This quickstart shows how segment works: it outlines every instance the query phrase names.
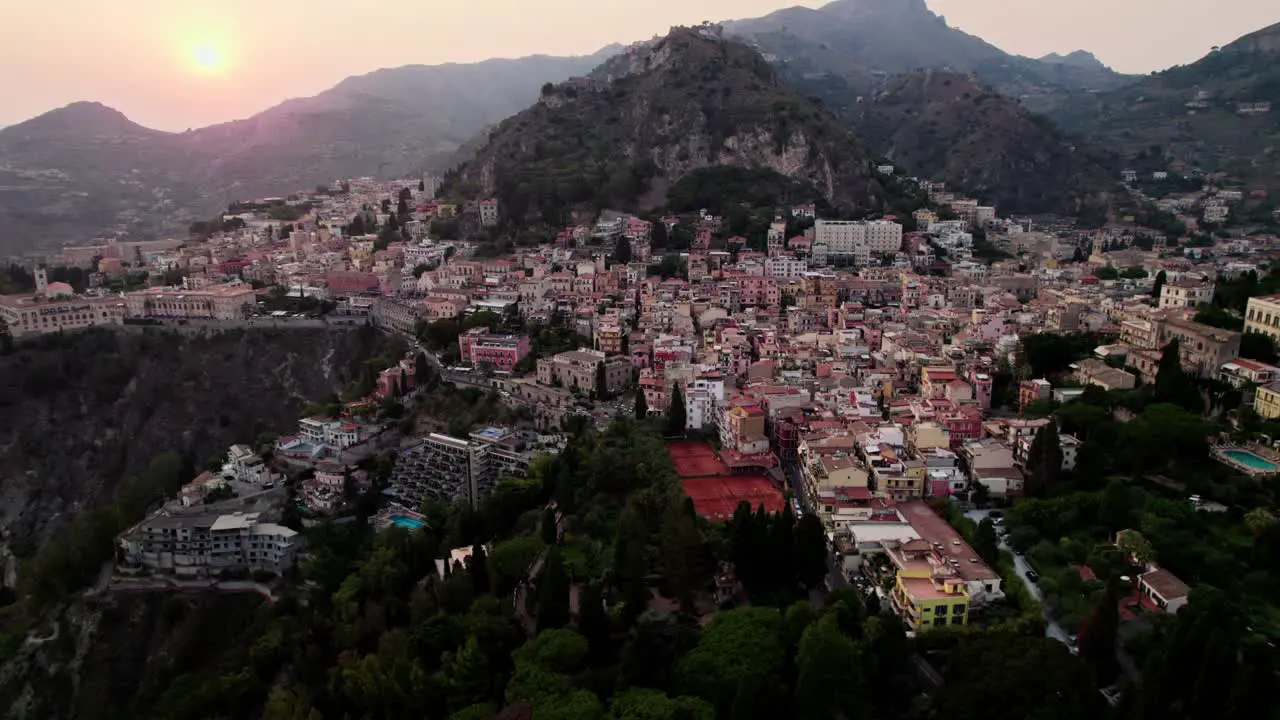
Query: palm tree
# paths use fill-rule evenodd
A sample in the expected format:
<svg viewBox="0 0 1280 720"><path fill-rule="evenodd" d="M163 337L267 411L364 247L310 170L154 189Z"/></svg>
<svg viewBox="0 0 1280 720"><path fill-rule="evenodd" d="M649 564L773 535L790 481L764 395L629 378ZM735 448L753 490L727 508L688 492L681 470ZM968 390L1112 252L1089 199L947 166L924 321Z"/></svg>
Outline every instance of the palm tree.
<svg viewBox="0 0 1280 720"><path fill-rule="evenodd" d="M1263 507L1257 507L1245 514L1244 521L1254 536L1255 540L1260 537L1272 527L1277 521L1276 517L1267 509Z"/></svg>

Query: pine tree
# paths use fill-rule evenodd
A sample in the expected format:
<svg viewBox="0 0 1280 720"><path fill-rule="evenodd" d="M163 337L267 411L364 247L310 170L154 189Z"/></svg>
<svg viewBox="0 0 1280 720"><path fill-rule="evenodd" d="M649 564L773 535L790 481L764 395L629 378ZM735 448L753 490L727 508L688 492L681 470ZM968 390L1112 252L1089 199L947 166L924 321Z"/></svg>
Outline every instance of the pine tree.
<svg viewBox="0 0 1280 720"><path fill-rule="evenodd" d="M648 410L647 401L643 389L637 388L636 393L634 411L635 418L639 420L645 419L648 415Z"/></svg>
<svg viewBox="0 0 1280 720"><path fill-rule="evenodd" d="M397 207L397 215L402 218L407 218L411 212L405 197L400 197Z"/></svg>
<svg viewBox="0 0 1280 720"><path fill-rule="evenodd" d="M424 180L420 180L418 187L419 192L425 192L425 182Z"/></svg>
<svg viewBox="0 0 1280 720"><path fill-rule="evenodd" d="M684 436L687 424L687 414L683 394L678 384L673 387L670 403L666 415L667 419L666 432L667 436Z"/></svg>
<svg viewBox="0 0 1280 720"><path fill-rule="evenodd" d="M387 230L392 231L399 231L399 224L398 219L396 213L393 212L389 214L386 226Z"/></svg>
<svg viewBox="0 0 1280 720"><path fill-rule="evenodd" d="M1062 452L1056 423L1052 420L1037 431L1028 454L1026 466L1030 476L1027 483L1026 494L1031 497L1044 497L1057 482L1061 473L1062 461Z"/></svg>
<svg viewBox="0 0 1280 720"><path fill-rule="evenodd" d="M1157 273L1153 286L1152 295L1157 301L1161 298L1162 289L1167 280L1167 276L1166 271L1162 270Z"/></svg>
<svg viewBox="0 0 1280 720"><path fill-rule="evenodd" d="M362 236L362 235L366 234L366 230L364 220L362 214L357 214L352 220L348 227L348 231L347 234L352 237Z"/></svg>

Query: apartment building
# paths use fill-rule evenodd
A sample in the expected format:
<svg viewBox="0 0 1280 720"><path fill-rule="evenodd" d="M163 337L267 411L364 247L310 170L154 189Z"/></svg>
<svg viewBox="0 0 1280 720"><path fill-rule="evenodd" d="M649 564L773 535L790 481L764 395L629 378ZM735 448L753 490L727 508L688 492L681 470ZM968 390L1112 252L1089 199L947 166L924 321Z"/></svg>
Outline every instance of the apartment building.
<svg viewBox="0 0 1280 720"><path fill-rule="evenodd" d="M379 297L374 300L370 313L374 325L381 328L391 329L404 334L413 334L416 330L418 322L423 319L423 304L419 301L415 301L393 297Z"/></svg>
<svg viewBox="0 0 1280 720"><path fill-rule="evenodd" d="M1268 335L1274 340L1280 341L1280 295L1254 297L1249 299L1246 307L1244 332L1257 332Z"/></svg>
<svg viewBox="0 0 1280 720"><path fill-rule="evenodd" d="M488 327L477 327L462 333L458 339L461 359L463 363L478 365L483 362L496 370L509 372L532 351L529 337L525 335L504 335L491 333Z"/></svg>
<svg viewBox="0 0 1280 720"><path fill-rule="evenodd" d="M129 317L231 320L246 318L256 305L256 291L247 283L238 282L196 289L157 287L124 294Z"/></svg>
<svg viewBox="0 0 1280 720"><path fill-rule="evenodd" d="M1169 282L1162 286L1159 301L1159 309L1173 309L1195 308L1202 304L1207 304L1212 301L1216 287L1214 282L1196 279L1181 279Z"/></svg>
<svg viewBox="0 0 1280 720"><path fill-rule="evenodd" d="M611 393L618 393L628 389L632 380L632 367L631 360L624 356L608 356L603 351L584 349L564 352L550 358L540 359L537 364L537 381L544 385L577 388L584 392L593 392L596 386L597 368L602 363L605 368L606 389Z"/></svg>
<svg viewBox="0 0 1280 720"><path fill-rule="evenodd" d="M594 337L597 350L608 355L616 355L623 352L623 339L626 332L617 315L611 315L600 319L594 330Z"/></svg>
<svg viewBox="0 0 1280 720"><path fill-rule="evenodd" d="M834 261L832 257L865 257L870 254L884 254L898 252L902 247L902 226L898 223L880 220L876 221L846 221L816 220L814 243L825 245L829 261Z"/></svg>
<svg viewBox="0 0 1280 720"><path fill-rule="evenodd" d="M764 271L766 276L777 278L794 278L798 277L807 271L807 264L803 259L788 255L772 255L764 260Z"/></svg>
<svg viewBox="0 0 1280 720"><path fill-rule="evenodd" d="M952 625L967 625L969 612L1004 597L999 575L987 565L947 522L922 501L917 500L899 504L898 510L919 536L918 540L886 544L885 552L895 569L895 582L891 600L894 610L915 630Z"/></svg>
<svg viewBox="0 0 1280 720"><path fill-rule="evenodd" d="M492 479L486 463L487 449L484 445L446 435L433 433L426 436L420 444L402 452L394 467L391 480L393 495L408 507L417 508L428 499L449 502L465 500L474 505L492 488Z"/></svg>
<svg viewBox="0 0 1280 720"><path fill-rule="evenodd" d="M122 551L124 567L140 568L187 577L202 577L225 571L265 571L281 574L293 568L303 540L297 532L281 525L261 521L259 513L174 515L158 514L143 521L119 538L118 543Z"/></svg>
<svg viewBox="0 0 1280 720"><path fill-rule="evenodd" d="M274 482L275 477L270 468L257 453L252 450L248 445L236 444L229 448L227 458L222 467L221 471L224 477L229 477L242 482L260 485L267 485Z"/></svg>
<svg viewBox="0 0 1280 720"><path fill-rule="evenodd" d="M525 448L523 441L515 434L503 428L485 428L472 433L465 439L435 433L427 435L420 444L402 452L394 467L391 481L393 494L406 506L416 508L428 499L449 502L465 500L474 505L486 496L497 482L504 478L524 476L535 455Z"/></svg>
<svg viewBox="0 0 1280 720"><path fill-rule="evenodd" d="M685 387L684 396L686 408L686 427L695 430L714 426L718 419L719 409L725 398L724 380L718 372L702 373Z"/></svg>

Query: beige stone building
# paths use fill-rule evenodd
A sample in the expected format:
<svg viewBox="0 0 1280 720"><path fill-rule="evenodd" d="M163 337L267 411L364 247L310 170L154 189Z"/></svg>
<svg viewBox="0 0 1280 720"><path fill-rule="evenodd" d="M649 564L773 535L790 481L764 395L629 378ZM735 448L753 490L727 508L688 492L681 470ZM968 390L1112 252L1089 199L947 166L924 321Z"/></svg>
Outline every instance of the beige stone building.
<svg viewBox="0 0 1280 720"><path fill-rule="evenodd" d="M1255 297L1248 300L1245 317L1244 332L1257 332L1268 335L1274 340L1280 340L1280 294L1271 296Z"/></svg>
<svg viewBox="0 0 1280 720"><path fill-rule="evenodd" d="M606 386L610 393L617 393L626 390L632 382L632 366L629 358L622 356L608 356L603 352L585 349L580 349L575 351L568 351L549 358L540 359L537 364L537 380L541 385L577 388L584 392L593 392L596 386L597 366L603 363L605 367Z"/></svg>

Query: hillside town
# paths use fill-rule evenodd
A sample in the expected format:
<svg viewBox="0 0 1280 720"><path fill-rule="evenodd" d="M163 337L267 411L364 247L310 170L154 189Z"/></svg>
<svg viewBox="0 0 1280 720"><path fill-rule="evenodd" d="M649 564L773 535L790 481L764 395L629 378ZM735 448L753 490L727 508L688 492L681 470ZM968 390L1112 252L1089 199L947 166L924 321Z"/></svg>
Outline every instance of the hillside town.
<svg viewBox="0 0 1280 720"><path fill-rule="evenodd" d="M1236 390L1235 405L1263 421L1280 418L1280 379L1273 342L1280 332L1280 295L1250 297L1237 322L1216 303L1220 284L1263 275L1278 246L1275 235L1221 231L1207 244L1127 222L1083 232L1062 219L1009 217L928 181L909 178L929 202L910 216L851 220L824 218L811 203L779 208L761 237L731 235L723 218L707 212L649 220L609 210L540 244L495 253L490 231L503 223L502 207L491 197L456 205L434 198L437 180L382 182L349 180L290 198L238 203L190 239L68 247L30 271L35 291L0 297L0 310L12 340L84 328L371 326L411 339L421 352L380 370L369 398L348 402L337 417L302 417L298 431L263 449L297 480L293 503L313 517L331 516L370 490L384 497L381 524L415 528L427 524L421 508L433 502L479 505L503 479L523 478L538 455L563 450L562 430L580 419L604 424L620 414L665 418L671 460L697 513L713 523L730 520L739 505L816 514L828 537L834 581L878 587L910 628L964 624L1005 595L999 572L925 502L942 500L1001 505L1028 495L1043 456L1069 474L1088 450L1051 412L1091 391L1115 394L1158 384L1171 346L1185 376ZM121 537L123 567L201 578L228 570L274 575L293 570L301 539L294 530L266 520L247 498L281 496L283 477L248 446L235 445L221 469L192 479L168 506ZM528 412L524 427L477 427L405 437L381 478L358 464L388 427L361 411L417 390L422 372L459 387L481 388ZM1157 199L1187 234L1227 220L1241 193L1208 189ZM1219 463L1252 478L1280 474L1280 454L1264 443L1213 448ZM1186 601L1187 584L1149 562L1134 584L1142 602L1171 611ZM1077 357L1030 358L1025 336L1085 338ZM550 328L559 334L556 348L541 339Z"/></svg>

